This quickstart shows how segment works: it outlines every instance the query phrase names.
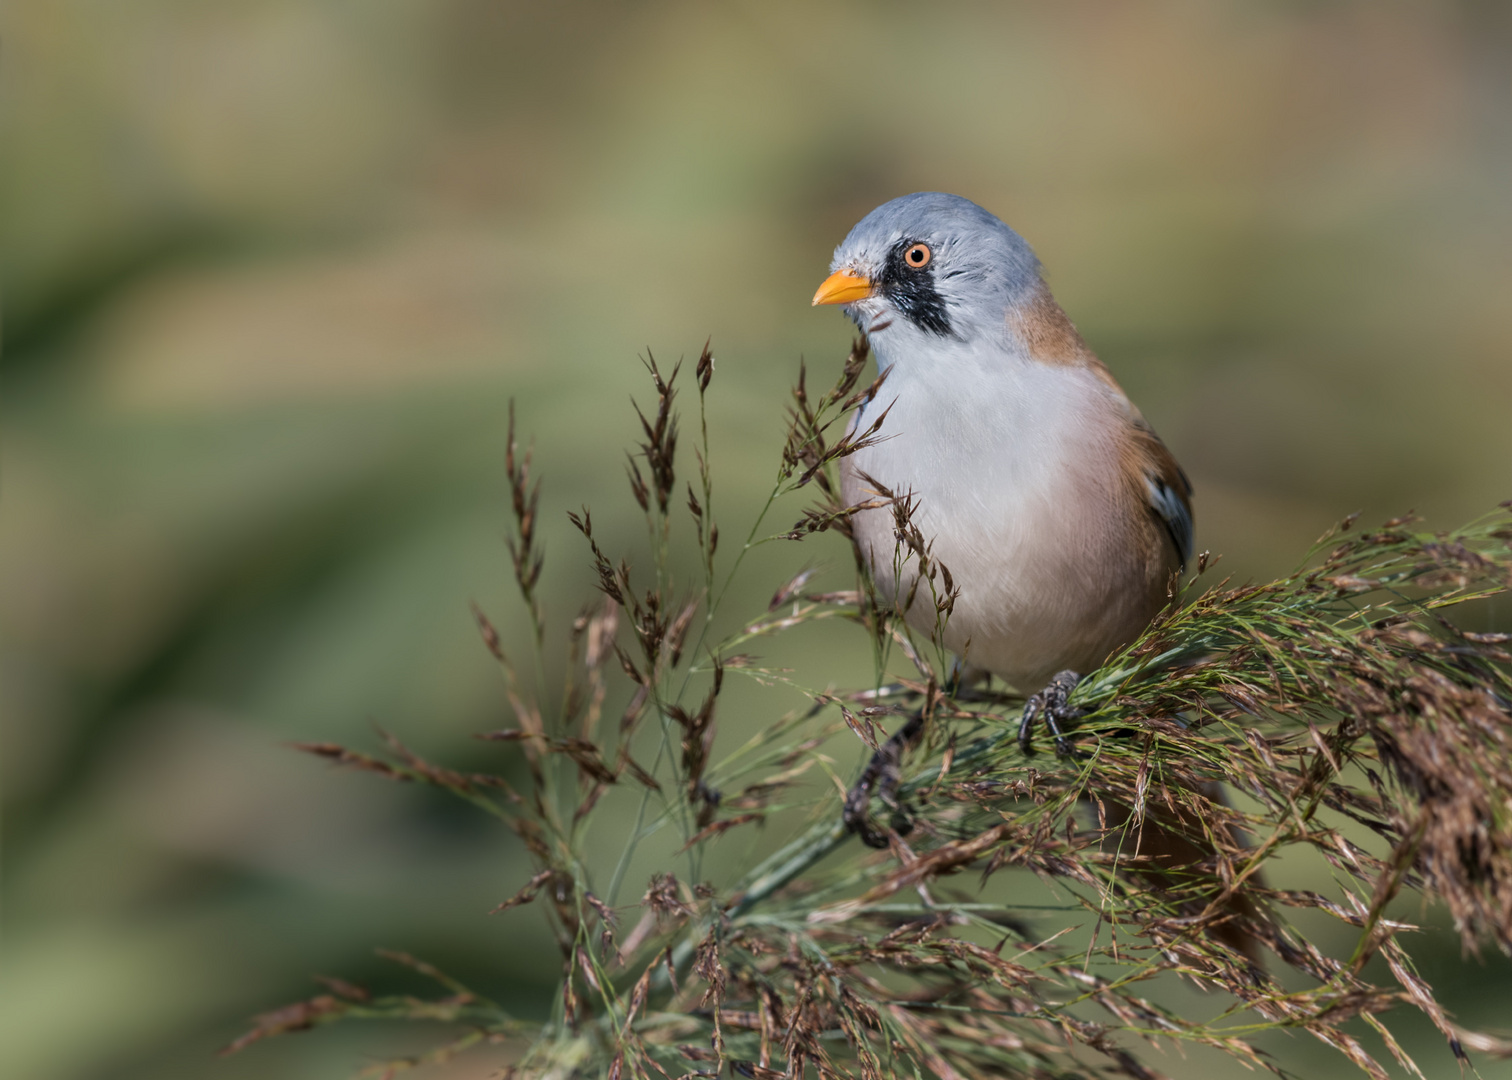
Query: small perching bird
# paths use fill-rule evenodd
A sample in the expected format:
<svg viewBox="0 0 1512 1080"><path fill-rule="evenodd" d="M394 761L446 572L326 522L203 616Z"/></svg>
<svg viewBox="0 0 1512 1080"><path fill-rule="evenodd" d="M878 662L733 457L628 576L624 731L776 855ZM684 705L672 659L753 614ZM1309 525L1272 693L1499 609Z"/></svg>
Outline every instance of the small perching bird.
<svg viewBox="0 0 1512 1080"><path fill-rule="evenodd" d="M913 589L919 560L904 558L890 507L859 510L852 520L852 533L885 602L912 602L904 616L923 634L939 633L963 665L993 672L1029 696L1018 735L1026 753L1035 717L1042 717L1062 755L1072 752L1062 725L1076 714L1066 701L1081 677L1136 637L1172 598L1174 578L1192 554L1191 485L1174 458L1087 345L1049 291L1030 245L998 218L966 199L944 193L919 193L889 201L863 218L840 245L813 304L840 304L869 340L886 382L853 423L868 436L841 462L843 498L854 508L885 494L908 500L912 525L959 590L943 627L929 591ZM1159 878L1200 867L1216 892L1222 885L1211 869L1216 855L1208 823L1180 810L1137 812L1116 802L1106 805L1109 842L1117 846L1126 823L1138 819L1130 850L1144 857L1142 872ZM870 826L866 813L874 788L896 790L898 757L923 726L921 712L879 750L846 800L845 821L868 845L887 846L888 837ZM1229 895L1213 935L1258 964L1258 939L1246 928L1255 910L1247 896Z"/></svg>
<svg viewBox="0 0 1512 1080"><path fill-rule="evenodd" d="M895 198L864 217L839 246L813 304L839 304L868 338L887 381L858 426L888 409L876 438L842 462L842 493L852 506L874 497L873 483L917 500L912 519L960 591L943 631L944 642L967 666L991 671L1031 697L1022 732L1026 751L1032 717L1043 716L1064 753L1065 698L1080 677L1137 636L1169 599L1171 579L1191 555L1193 532L1189 482L1176 461L1078 333L1043 281L1039 261L1025 241L994 215L960 196L929 192ZM858 512L853 534L886 601L908 596L917 567L895 561L894 518L886 508ZM936 627L937 609L916 595L907 620L926 634Z"/></svg>

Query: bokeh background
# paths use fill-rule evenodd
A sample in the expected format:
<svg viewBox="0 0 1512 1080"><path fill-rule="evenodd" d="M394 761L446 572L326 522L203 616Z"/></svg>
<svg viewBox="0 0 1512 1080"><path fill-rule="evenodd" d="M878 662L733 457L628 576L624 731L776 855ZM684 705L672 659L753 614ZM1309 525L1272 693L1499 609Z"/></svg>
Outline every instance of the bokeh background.
<svg viewBox="0 0 1512 1080"><path fill-rule="evenodd" d="M641 534L623 492L622 451L636 433L627 398L646 389L637 354L693 355L708 335L720 360L709 415L725 535L743 535L777 461L784 395L802 353L827 377L845 350L848 324L807 304L833 246L872 205L915 189L951 189L993 208L1034 244L1064 305L1193 475L1200 542L1240 579L1283 571L1343 513L1383 517L1413 508L1447 527L1512 496L1512 7L1501 0L1167 0L1038 4L526 2L515 0L8 0L3 9L3 271L6 309L0 515L4 830L0 1070L14 1079L333 1077L416 1044L414 1033L350 1029L287 1038L224 1061L213 1056L254 1012L313 992L312 971L404 986L371 953L376 944L431 957L527 1012L542 1012L554 962L533 910L483 919L525 872L517 842L426 794L323 768L282 745L299 737L374 747L376 722L432 756L465 766L499 760L468 736L508 722L498 676L466 611L475 597L520 641L508 602L502 448L511 395L546 479L547 598L556 630L590 594L590 577L563 510L587 502L611 547ZM1430 910L1425 971L1466 1023L1512 1028L1512 967L1498 957L1466 961ZM777 556L735 600L759 608L785 566L847 559L824 538ZM1275 1047L1306 1074L1347 1067L1299 1038ZM1459 1070L1426 1032L1414 1044L1434 1077ZM486 1075L481 1056L445 1075Z"/></svg>

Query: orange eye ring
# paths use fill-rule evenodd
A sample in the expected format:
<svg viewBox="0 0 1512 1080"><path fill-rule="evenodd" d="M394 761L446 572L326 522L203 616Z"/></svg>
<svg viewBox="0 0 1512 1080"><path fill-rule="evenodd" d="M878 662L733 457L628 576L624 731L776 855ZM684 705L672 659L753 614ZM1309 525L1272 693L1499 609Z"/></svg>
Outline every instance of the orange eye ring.
<svg viewBox="0 0 1512 1080"><path fill-rule="evenodd" d="M932 251L925 243L915 243L906 249L903 254L903 260L908 267L915 270L922 269L929 265L932 258Z"/></svg>

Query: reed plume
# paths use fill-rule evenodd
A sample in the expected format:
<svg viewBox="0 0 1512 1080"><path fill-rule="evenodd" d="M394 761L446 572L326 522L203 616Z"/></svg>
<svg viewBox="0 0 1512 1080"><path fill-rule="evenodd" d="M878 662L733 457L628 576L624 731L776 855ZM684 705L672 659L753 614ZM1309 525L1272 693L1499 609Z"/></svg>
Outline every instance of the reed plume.
<svg viewBox="0 0 1512 1080"><path fill-rule="evenodd" d="M849 413L886 390L861 381L868 353L858 340L833 387L815 396L800 369L771 493L740 547L720 553L704 409L716 367L707 345L694 366L699 408L694 479L679 505L679 374L647 362L655 402L637 411L642 436L625 469L654 546L649 566L634 566L607 551L587 509L574 513L600 592L564 634L571 682L551 710L526 694L491 619L476 613L484 643L506 674L511 720L480 738L508 744L525 764L531 787L518 793L500 776L436 766L391 737L382 756L322 743L300 747L336 764L448 790L513 829L535 870L496 910L535 904L560 947L560 984L543 1017L523 1019L411 956L393 957L441 986L440 995L379 998L337 979L312 999L265 1014L231 1051L264 1037L352 1018L447 1020L461 1033L426 1057L383 1063L384 1075L486 1044L506 1077L942 1077L1158 1076L1158 1047L1193 1044L1280 1074L1254 1036L1285 1028L1321 1039L1371 1077L1387 1077L1386 1059L1421 1077L1393 1030L1405 1009L1427 1015L1453 1056L1512 1054L1512 1042L1459 1029L1415 969L1396 897L1410 891L1446 908L1466 950L1512 949L1512 635L1461 630L1456 609L1512 590L1512 503L1456 531L1429 532L1407 517L1365 531L1346 518L1287 576L1264 584L1212 583L1207 555L1173 589L1173 603L1142 636L1078 685L1069 754L1026 756L1017 737L1023 700L998 684L962 681L939 641L959 587L912 522L913 496L878 486L869 507L892 507L900 562L911 562L939 617L929 638L911 633L898 608L880 599L858 559L853 588L817 591L807 569L774 588L770 605L719 638L714 617L755 546L850 532L835 466L880 433L880 420L847 428ZM867 637L877 663L869 685L835 690L824 672L764 670L750 650L799 626ZM516 446L511 412L512 569L537 648L546 649L532 460ZM807 707L777 719L729 754L715 753L721 701L756 678L810 685ZM779 820L795 837L755 865L710 881L703 853L727 833ZM662 828L677 831L681 849L635 899L621 896L636 847ZM601 799L613 787L634 789L637 812L615 864L595 865L585 840L598 829L624 835L624 818L602 816ZM850 795L821 783L822 747L853 739L870 764ZM1263 871L1284 855L1309 853L1332 869L1328 890L1281 889ZM674 574L668 547L685 510L699 554L696 574ZM1184 978L1213 991L1201 1017L1176 1012L1162 988ZM1061 908L1052 913L1017 903L1027 870L1050 884ZM1295 915L1332 919L1348 936L1303 933ZM1156 831L1188 845L1185 862L1153 849ZM796 498L809 502L788 528L764 524Z"/></svg>

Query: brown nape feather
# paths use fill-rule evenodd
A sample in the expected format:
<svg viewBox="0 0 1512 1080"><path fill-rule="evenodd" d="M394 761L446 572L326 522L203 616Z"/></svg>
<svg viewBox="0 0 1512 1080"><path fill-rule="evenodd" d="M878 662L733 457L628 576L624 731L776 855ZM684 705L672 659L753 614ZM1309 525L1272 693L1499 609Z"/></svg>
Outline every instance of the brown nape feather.
<svg viewBox="0 0 1512 1080"><path fill-rule="evenodd" d="M1099 814L1104 830L1103 847L1129 863L1125 872L1156 888L1183 894L1182 911L1189 917L1199 916L1218 897L1233 874L1225 853L1241 850L1247 841L1222 823L1203 816L1198 808L1175 796L1159 801L1152 796L1137 824L1133 808L1118 802L1100 800ZM1265 887L1258 873L1223 900L1207 932L1210 938L1239 952L1255 966L1263 968L1259 941L1249 927L1259 914L1246 889ZM1228 805L1218 784L1203 784L1197 789L1208 801Z"/></svg>
<svg viewBox="0 0 1512 1080"><path fill-rule="evenodd" d="M1010 309L1009 318L1011 325L1035 359L1043 363L1059 365L1076 365L1096 360L1072 322L1047 288L1042 283L1028 300Z"/></svg>
<svg viewBox="0 0 1512 1080"><path fill-rule="evenodd" d="M1107 368L1086 343L1072 321L1042 282L1028 301L1011 309L1008 317L1010 324L1036 361L1055 366L1078 366L1087 368L1122 397L1123 391Z"/></svg>

